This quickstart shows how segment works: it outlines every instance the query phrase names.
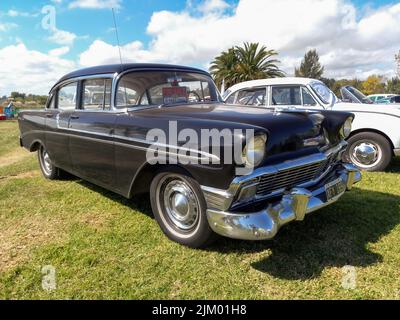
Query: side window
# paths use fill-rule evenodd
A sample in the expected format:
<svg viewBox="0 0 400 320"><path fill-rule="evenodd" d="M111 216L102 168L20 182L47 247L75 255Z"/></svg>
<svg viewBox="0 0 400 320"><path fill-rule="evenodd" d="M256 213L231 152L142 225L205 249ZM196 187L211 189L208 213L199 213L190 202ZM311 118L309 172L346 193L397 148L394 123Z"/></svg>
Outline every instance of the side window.
<svg viewBox="0 0 400 320"><path fill-rule="evenodd" d="M135 86L138 86L134 83L130 83L128 77L127 80L124 78L120 80L117 91L116 96L116 105L120 108L137 105L139 101L140 97L140 94L135 90Z"/></svg>
<svg viewBox="0 0 400 320"><path fill-rule="evenodd" d="M298 86L275 86L277 87L272 87L272 104L275 105L301 105L301 100L300 87Z"/></svg>
<svg viewBox="0 0 400 320"><path fill-rule="evenodd" d="M227 104L234 104L236 95L234 92L233 95L232 93L226 101Z"/></svg>
<svg viewBox="0 0 400 320"><path fill-rule="evenodd" d="M307 88L303 87L302 90L303 105L306 106L316 106L317 104L316 102L310 93Z"/></svg>
<svg viewBox="0 0 400 320"><path fill-rule="evenodd" d="M258 88L260 89L248 89L242 90L238 92L235 104L239 105L258 106L265 105L265 99L266 89L262 88Z"/></svg>
<svg viewBox="0 0 400 320"><path fill-rule="evenodd" d="M83 109L88 110L109 110L111 102L111 79L94 79L92 80L85 80L83 83Z"/></svg>
<svg viewBox="0 0 400 320"><path fill-rule="evenodd" d="M58 99L57 103L58 109L63 110L72 110L76 108L77 94L77 82L75 82L64 86L59 89L58 94Z"/></svg>

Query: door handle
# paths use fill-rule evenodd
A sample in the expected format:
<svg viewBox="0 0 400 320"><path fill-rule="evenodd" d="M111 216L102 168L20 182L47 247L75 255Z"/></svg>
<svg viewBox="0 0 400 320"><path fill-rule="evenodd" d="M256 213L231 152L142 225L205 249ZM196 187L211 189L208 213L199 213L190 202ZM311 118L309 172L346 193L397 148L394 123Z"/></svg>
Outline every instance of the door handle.
<svg viewBox="0 0 400 320"><path fill-rule="evenodd" d="M47 118L52 118L53 116L53 114L49 113L47 114L46 115Z"/></svg>
<svg viewBox="0 0 400 320"><path fill-rule="evenodd" d="M78 117L80 116L75 115L71 115L71 119L75 120L80 118Z"/></svg>

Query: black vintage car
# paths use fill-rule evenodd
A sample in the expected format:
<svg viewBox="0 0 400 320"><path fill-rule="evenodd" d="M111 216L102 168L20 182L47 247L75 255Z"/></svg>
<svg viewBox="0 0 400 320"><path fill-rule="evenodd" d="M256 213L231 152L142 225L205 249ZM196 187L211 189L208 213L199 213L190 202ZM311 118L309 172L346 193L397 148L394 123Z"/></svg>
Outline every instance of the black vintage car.
<svg viewBox="0 0 400 320"><path fill-rule="evenodd" d="M345 138L350 134L353 115L345 112L276 110L253 107L242 107L223 104L210 75L204 71L188 67L151 64L126 64L94 67L67 74L52 87L45 110L19 112L20 144L31 152L37 151L41 171L47 179L56 179L65 171L129 198L140 193L149 193L154 215L165 234L174 241L193 247L205 246L215 239L216 234L239 239L255 240L272 239L282 225L295 220L303 220L306 214L335 202L361 178L360 172L352 165L341 161L346 145ZM196 134L202 137L195 142L189 138ZM234 150L239 144L239 152Z"/></svg>

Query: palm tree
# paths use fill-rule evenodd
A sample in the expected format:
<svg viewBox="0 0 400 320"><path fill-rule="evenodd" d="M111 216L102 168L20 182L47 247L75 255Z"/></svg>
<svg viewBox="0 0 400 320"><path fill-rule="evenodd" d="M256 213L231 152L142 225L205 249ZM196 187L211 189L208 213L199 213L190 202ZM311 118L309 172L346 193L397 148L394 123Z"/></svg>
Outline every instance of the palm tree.
<svg viewBox="0 0 400 320"><path fill-rule="evenodd" d="M237 46L223 52L218 56L214 60L211 64L210 71L215 81L220 86L224 81L227 88L237 83L244 81L267 78L280 77L284 77L284 73L277 66L280 60L270 59L278 54L275 50L269 50L263 45L260 49L258 43L244 43L243 47Z"/></svg>
<svg viewBox="0 0 400 320"><path fill-rule="evenodd" d="M244 47L236 47L236 53L238 57L239 62L236 73L237 74L237 78L240 82L245 81L268 78L283 77L284 73L276 66L280 61L276 59L270 59L278 54L275 50L269 50L263 45L260 49L258 43L244 43Z"/></svg>
<svg viewBox="0 0 400 320"><path fill-rule="evenodd" d="M224 51L218 56L214 60L211 64L210 68L210 72L219 88L224 83L228 88L236 83L234 80L235 76L235 69L238 63L237 54L236 56L235 48L232 47L226 51Z"/></svg>

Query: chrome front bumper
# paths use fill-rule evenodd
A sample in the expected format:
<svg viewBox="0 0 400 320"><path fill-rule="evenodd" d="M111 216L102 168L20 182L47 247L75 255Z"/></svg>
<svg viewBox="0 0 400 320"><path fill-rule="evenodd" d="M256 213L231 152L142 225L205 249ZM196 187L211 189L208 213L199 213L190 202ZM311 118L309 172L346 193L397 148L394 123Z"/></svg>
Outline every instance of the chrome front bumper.
<svg viewBox="0 0 400 320"><path fill-rule="evenodd" d="M334 198L329 201L326 200L325 186L323 185L312 191L305 188L294 188L283 195L281 201L273 203L269 203L267 207L259 212L245 213L228 212L215 209L207 209L207 215L208 221L212 229L218 234L231 238L247 240L264 240L273 238L282 226L292 221L296 220L300 221L304 219L305 215L331 204L337 201L347 190L351 190L352 186L361 180L361 173L356 167L350 164L342 164L339 169L336 169L337 175L334 179L340 178L346 186L346 190Z"/></svg>

